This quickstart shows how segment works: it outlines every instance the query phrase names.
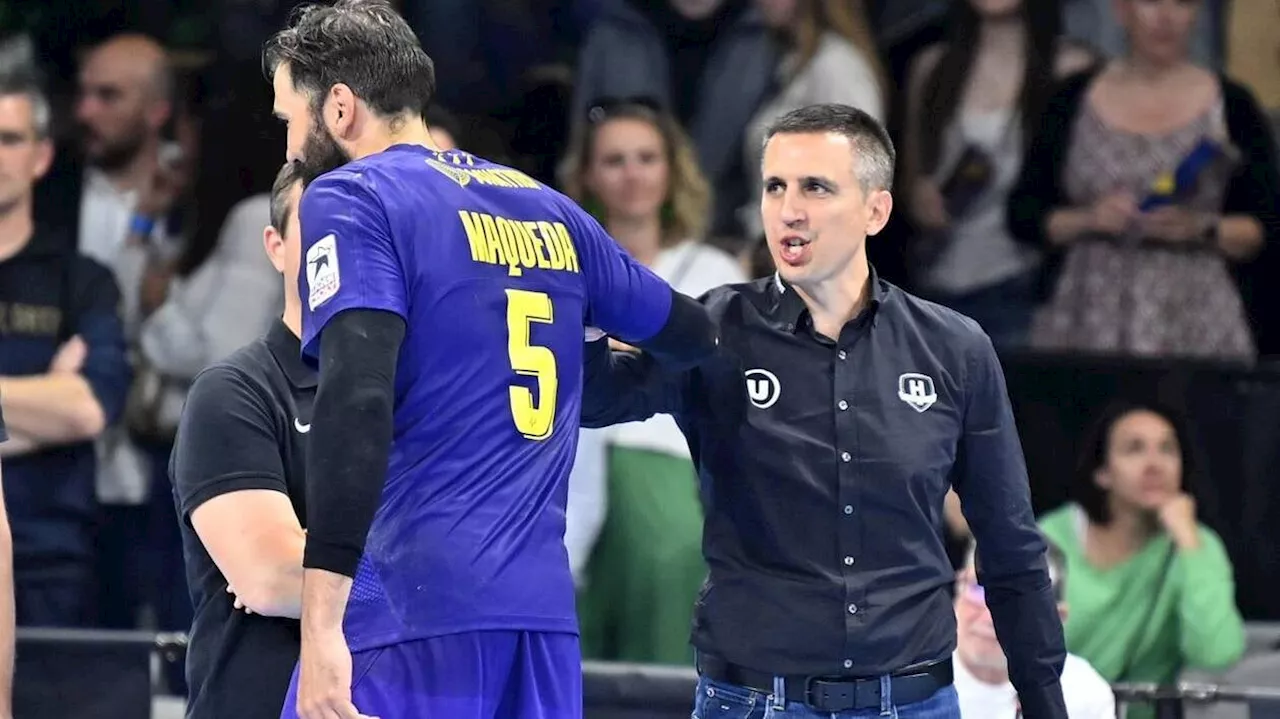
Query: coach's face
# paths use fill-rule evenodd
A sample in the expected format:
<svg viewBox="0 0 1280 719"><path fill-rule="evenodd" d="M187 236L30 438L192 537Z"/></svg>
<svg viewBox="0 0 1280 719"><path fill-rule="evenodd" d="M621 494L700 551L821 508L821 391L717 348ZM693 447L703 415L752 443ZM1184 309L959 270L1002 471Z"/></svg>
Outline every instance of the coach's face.
<svg viewBox="0 0 1280 719"><path fill-rule="evenodd" d="M834 132L776 134L768 141L762 161L763 189L761 203L763 223L770 252L782 279L804 288L839 276L863 258L866 236L878 233L887 221L891 205L888 193L882 190L865 191L859 178L854 144L845 135Z"/></svg>
<svg viewBox="0 0 1280 719"><path fill-rule="evenodd" d="M324 123L324 118L313 111L314 105L311 95L295 88L288 64L282 63L276 70L273 77L273 87L275 96L273 112L287 124L286 160L298 163L304 182L309 183L321 175L349 162L352 158L338 143Z"/></svg>

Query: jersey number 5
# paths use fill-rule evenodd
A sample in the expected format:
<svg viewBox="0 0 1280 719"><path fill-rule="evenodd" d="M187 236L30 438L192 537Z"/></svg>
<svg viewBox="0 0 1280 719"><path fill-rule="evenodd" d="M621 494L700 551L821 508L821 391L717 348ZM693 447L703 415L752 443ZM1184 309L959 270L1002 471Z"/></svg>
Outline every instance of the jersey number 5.
<svg viewBox="0 0 1280 719"><path fill-rule="evenodd" d="M530 344L531 322L550 324L553 320L553 305L550 297L546 293L507 289L508 352L511 366L517 374L537 378L537 403L530 388L518 386L509 387L511 411L516 429L529 440L543 440L551 435L555 413L558 381L555 356L549 348Z"/></svg>

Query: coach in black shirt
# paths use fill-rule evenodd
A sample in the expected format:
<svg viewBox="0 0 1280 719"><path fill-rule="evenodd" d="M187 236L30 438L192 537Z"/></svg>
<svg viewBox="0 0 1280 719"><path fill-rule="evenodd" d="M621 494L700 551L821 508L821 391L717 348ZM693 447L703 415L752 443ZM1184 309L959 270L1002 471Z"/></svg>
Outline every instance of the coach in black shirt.
<svg viewBox="0 0 1280 719"><path fill-rule="evenodd" d="M851 107L820 104L781 117L769 134L763 161L762 219L778 275L751 283L717 288L702 299L719 325L721 351L714 360L683 376L664 376L646 356L610 351L604 341L588 342L582 423L593 428L670 412L684 430L699 472L705 509L704 552L711 572L697 603L693 632L701 678L696 716L745 717L768 702L800 717L857 711L896 712L901 719L959 717L950 662L957 634L949 591L956 578L945 551L942 512L947 487L954 485L978 543L981 581L1027 719L1066 717L1059 679L1066 652L1044 558L1046 546L1033 521L1026 471L1001 369L990 341L976 323L952 311L914 297L876 277L865 256L866 236L878 233L890 217L894 154L890 138L874 119Z"/></svg>
<svg viewBox="0 0 1280 719"><path fill-rule="evenodd" d="M170 463L195 614L188 647L188 718L278 719L299 652L304 508L304 452L317 376L300 360L300 312L297 281L301 241L295 213L302 186L292 166L285 166L274 184L271 201L271 226L266 233L267 253L285 278L285 315L265 336L202 372L195 380L186 400Z"/></svg>

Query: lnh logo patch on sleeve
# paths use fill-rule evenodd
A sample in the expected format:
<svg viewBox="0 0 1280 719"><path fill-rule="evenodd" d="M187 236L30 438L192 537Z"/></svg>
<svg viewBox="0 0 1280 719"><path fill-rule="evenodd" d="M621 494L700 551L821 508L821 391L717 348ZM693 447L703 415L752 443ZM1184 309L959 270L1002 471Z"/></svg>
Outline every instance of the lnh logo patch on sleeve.
<svg viewBox="0 0 1280 719"><path fill-rule="evenodd" d="M336 249L336 235L330 234L317 241L307 252L306 261L307 280L309 289L308 304L312 311L336 294L340 286L340 278L338 256Z"/></svg>

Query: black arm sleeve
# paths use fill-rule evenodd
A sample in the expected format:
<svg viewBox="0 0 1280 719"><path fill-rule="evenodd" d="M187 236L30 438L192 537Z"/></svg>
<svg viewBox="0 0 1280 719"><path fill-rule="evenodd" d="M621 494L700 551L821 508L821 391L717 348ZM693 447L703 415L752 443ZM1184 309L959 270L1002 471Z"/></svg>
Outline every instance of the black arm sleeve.
<svg viewBox="0 0 1280 719"><path fill-rule="evenodd" d="M384 486L393 430L394 379L398 354L405 330L404 320L394 313L374 310L346 310L333 317L323 329L319 353L319 383L314 405L306 459L308 536L303 561L304 568L316 568L353 578Z"/></svg>
<svg viewBox="0 0 1280 719"><path fill-rule="evenodd" d="M671 306L665 324L655 335L637 344L640 348L652 354L668 371L692 368L707 360L714 354L719 342L717 328L705 307L699 301L673 290Z"/></svg>

